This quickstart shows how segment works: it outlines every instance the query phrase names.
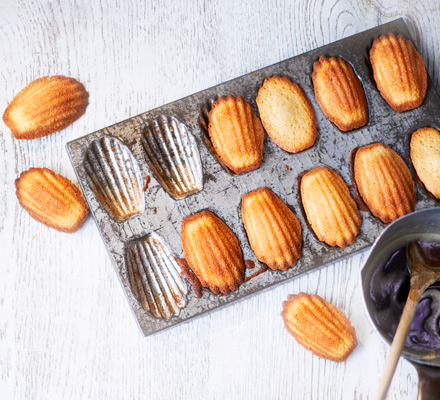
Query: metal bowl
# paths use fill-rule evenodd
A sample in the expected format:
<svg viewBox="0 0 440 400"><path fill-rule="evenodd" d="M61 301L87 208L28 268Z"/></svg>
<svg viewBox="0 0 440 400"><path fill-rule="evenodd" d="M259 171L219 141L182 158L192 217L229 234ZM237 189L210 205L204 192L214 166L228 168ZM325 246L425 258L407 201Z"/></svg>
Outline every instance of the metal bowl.
<svg viewBox="0 0 440 400"><path fill-rule="evenodd" d="M440 207L435 207L414 212L398 219L387 227L377 239L372 246L366 261L361 271L361 279L364 304L371 324L383 340L389 345L391 344L390 340L386 334L375 324L373 316L375 312L375 307L369 295L369 287L372 276L378 265L384 265L393 252L415 240L432 241L440 241ZM439 399L440 387L440 349L429 353L419 351L405 347L401 354L416 367L419 375L419 399Z"/></svg>

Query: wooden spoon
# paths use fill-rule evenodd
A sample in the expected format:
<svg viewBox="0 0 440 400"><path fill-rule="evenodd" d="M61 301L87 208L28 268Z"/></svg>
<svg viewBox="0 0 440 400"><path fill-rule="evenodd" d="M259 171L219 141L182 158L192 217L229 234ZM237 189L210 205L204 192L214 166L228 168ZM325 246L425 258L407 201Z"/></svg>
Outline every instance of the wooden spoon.
<svg viewBox="0 0 440 400"><path fill-rule="evenodd" d="M407 257L410 267L410 290L400 321L393 339L389 355L386 361L385 368L376 397L377 400L384 400L386 396L400 356L407 335L418 304L423 293L431 284L440 279L440 245L431 247L427 246L421 246L417 241L413 241L407 247Z"/></svg>

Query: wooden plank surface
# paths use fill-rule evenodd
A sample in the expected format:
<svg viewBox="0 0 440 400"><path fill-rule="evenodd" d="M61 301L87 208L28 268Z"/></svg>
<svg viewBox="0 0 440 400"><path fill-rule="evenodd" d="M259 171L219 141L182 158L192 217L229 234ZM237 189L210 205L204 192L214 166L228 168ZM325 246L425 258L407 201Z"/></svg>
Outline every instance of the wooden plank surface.
<svg viewBox="0 0 440 400"><path fill-rule="evenodd" d="M0 4L0 111L4 110L14 95L32 80L42 76L60 74L75 77L84 83L90 94L90 103L84 116L65 130L45 138L28 142L14 140L6 126L0 122L0 275L0 399L139 399L372 399L388 352L367 321L361 298L359 272L365 253L306 275L249 299L144 340L137 327L94 223L90 217L76 234L66 235L49 229L31 219L17 204L13 182L22 171L32 167L48 167L76 181L64 147L66 142L90 132L224 81L401 16L405 18L437 89L439 81L440 7L435 0L398 2L332 0L283 2L230 1L224 2L163 2L90 0L62 1L3 0ZM357 331L359 346L345 364L337 364L317 358L297 344L284 328L280 315L282 301L297 291L316 293L335 304L349 316ZM415 399L417 378L414 368L407 361L400 361L389 395L389 399Z"/></svg>

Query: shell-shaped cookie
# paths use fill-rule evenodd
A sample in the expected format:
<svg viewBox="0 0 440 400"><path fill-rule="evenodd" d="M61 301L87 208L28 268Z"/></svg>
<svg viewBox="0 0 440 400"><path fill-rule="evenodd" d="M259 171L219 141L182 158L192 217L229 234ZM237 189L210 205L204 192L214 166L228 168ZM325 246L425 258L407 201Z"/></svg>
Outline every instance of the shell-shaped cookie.
<svg viewBox="0 0 440 400"><path fill-rule="evenodd" d="M181 240L184 253L187 262L203 287L206 287L216 294L220 293L227 294L231 291L237 290L239 286L244 280L245 266L242 253L238 239L232 231L220 218L210 211L203 211L192 215L184 219L181 225Z"/></svg>
<svg viewBox="0 0 440 400"><path fill-rule="evenodd" d="M293 335L297 342L312 352L319 357L337 362L345 361L357 346L357 342L355 329L347 317L336 307L323 299L317 295L309 295L305 293L300 293L296 295L289 295L287 301L283 302L283 307L282 316L286 329Z"/></svg>
<svg viewBox="0 0 440 400"><path fill-rule="evenodd" d="M368 106L364 90L362 84L350 64L340 57L334 57L328 58L322 55L318 61L314 63L312 77L316 99L326 117L336 125L341 131L349 131L364 126L368 121Z"/></svg>
<svg viewBox="0 0 440 400"><path fill-rule="evenodd" d="M68 179L46 168L32 168L21 173L20 177L16 179L15 183L16 189L16 195L20 204L29 214L33 218L47 226L62 232L71 233L76 232L88 216L88 207L79 189Z"/></svg>
<svg viewBox="0 0 440 400"><path fill-rule="evenodd" d="M9 128L16 139L24 139L28 140L43 137L63 129L79 118L83 115L88 104L88 94L83 85L75 79L63 76L51 76L37 79L33 81L17 94L6 109L3 115L3 120Z"/></svg>
<svg viewBox="0 0 440 400"><path fill-rule="evenodd" d="M415 186L412 176L408 168L400 156L389 147L381 143L374 143L357 149L354 156L354 168L352 168L356 187L363 201L374 215L385 223L389 223L400 217L413 211L416 203Z"/></svg>
<svg viewBox="0 0 440 400"><path fill-rule="evenodd" d="M179 316L180 309L186 306L186 300L187 288L180 275L179 267L171 253L160 236L153 232L142 238L129 242L126 248L126 259L129 278L133 292L145 311L149 311L157 318L170 319L172 315Z"/></svg>
<svg viewBox="0 0 440 400"><path fill-rule="evenodd" d="M243 196L241 209L242 219L251 248L259 260L264 263L273 270L287 270L290 266L295 266L301 255L302 240L301 237L301 226L296 216L284 202L274 193L268 187L263 187L248 193Z"/></svg>
<svg viewBox="0 0 440 400"><path fill-rule="evenodd" d="M410 143L410 151L411 159L418 177L422 182L427 190L438 199L440 199L440 132L434 128L426 127L420 129L413 133Z"/></svg>
<svg viewBox="0 0 440 400"><path fill-rule="evenodd" d="M129 148L116 138L108 136L104 136L91 143L85 155L83 163L86 173L87 180L90 187L102 205L111 216L117 221L122 221L132 216L143 213L145 208L145 199L144 197L141 173L137 162Z"/></svg>
<svg viewBox="0 0 440 400"><path fill-rule="evenodd" d="M229 169L238 174L239 174L260 168L263 158L264 131L260 121L249 104L241 96L235 97L230 95L226 97L219 97L213 104L209 116L208 132L215 151L221 160Z"/></svg>
<svg viewBox="0 0 440 400"><path fill-rule="evenodd" d="M359 231L361 220L357 206L355 202L351 196L348 188L342 177L334 171L326 167L322 166L309 171L302 176L300 183L301 201L309 224L319 240L326 242L329 246L338 246L342 248L347 246L353 244Z"/></svg>
<svg viewBox="0 0 440 400"><path fill-rule="evenodd" d="M262 87L260 87L256 100L261 120L266 131L273 141L280 147L288 152L294 153L302 151L312 146L316 140L317 132L317 128L315 114L312 106L309 100L299 86L288 78L276 75L265 79Z"/></svg>
<svg viewBox="0 0 440 400"><path fill-rule="evenodd" d="M388 33L375 40L370 51L370 60L373 68L374 78L381 95L396 112L401 112L419 107L423 103L427 88L427 72L422 58L411 41L407 40L401 35L396 36L392 33Z"/></svg>
<svg viewBox="0 0 440 400"><path fill-rule="evenodd" d="M197 145L192 135L184 123L180 122L176 117L160 115L159 117L149 120L147 125L143 132L142 139L142 143L146 153L148 165L163 188L175 199L180 199L201 191L203 187L202 166Z"/></svg>

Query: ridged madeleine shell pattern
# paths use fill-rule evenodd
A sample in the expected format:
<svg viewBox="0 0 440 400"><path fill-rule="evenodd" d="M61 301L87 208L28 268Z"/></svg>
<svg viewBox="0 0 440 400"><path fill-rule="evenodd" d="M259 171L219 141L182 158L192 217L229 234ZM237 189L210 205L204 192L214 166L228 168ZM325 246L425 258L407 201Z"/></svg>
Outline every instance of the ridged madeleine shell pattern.
<svg viewBox="0 0 440 400"><path fill-rule="evenodd" d="M290 267L295 266L298 260L301 256L302 241L301 236L301 226L296 216L290 209L276 194L266 187L263 187L243 195L241 211L242 219L250 245L255 254L259 260L273 270L286 270Z"/></svg>
<svg viewBox="0 0 440 400"><path fill-rule="evenodd" d="M202 106L201 109L201 115L199 121L201 127L204 134L204 141L206 145L212 154L220 164L224 168L226 172L233 176L239 175L233 171L225 164L216 151L209 135L209 114L215 101L216 101L218 97L214 98L208 98Z"/></svg>
<svg viewBox="0 0 440 400"><path fill-rule="evenodd" d="M349 131L364 126L368 121L368 106L364 90L362 84L350 64L340 57L334 57L328 58L322 55L318 61L314 63L312 77L316 99L326 117L336 125L342 131Z"/></svg>
<svg viewBox="0 0 440 400"><path fill-rule="evenodd" d="M301 200L306 215L307 221L319 240L326 242L329 246L338 246L343 248L354 243L361 223L361 218L356 204L351 196L348 188L342 177L334 171L326 167L319 167L309 171L302 176L300 183Z"/></svg>
<svg viewBox="0 0 440 400"><path fill-rule="evenodd" d="M153 232L142 238L129 242L126 248L126 260L130 282L133 292L145 311L152 313L155 318L162 318L168 320L173 316L179 315L180 309L186 306L186 300L187 288L180 275L180 271L174 257L169 250L160 236Z"/></svg>
<svg viewBox="0 0 440 400"><path fill-rule="evenodd" d="M49 227L62 232L71 233L76 232L88 216L88 208L85 200L80 190L68 179L46 168L32 168L22 172L15 182L17 199L22 207L28 212L31 217Z"/></svg>
<svg viewBox="0 0 440 400"><path fill-rule="evenodd" d="M262 162L263 158L264 131L261 122L254 112L250 104L245 101L241 96L235 97L231 95L225 97L219 97L213 104L209 116L208 133L214 148L218 156L227 167L237 174L251 171L259 168Z"/></svg>
<svg viewBox="0 0 440 400"><path fill-rule="evenodd" d="M400 156L389 147L381 143L374 143L357 149L354 158L354 180L359 194L374 216L380 219L385 223L389 223L400 217L413 211L416 203L415 186L412 176L408 168Z"/></svg>
<svg viewBox="0 0 440 400"><path fill-rule="evenodd" d="M300 293L296 295L289 295L287 300L283 304L282 317L284 321L286 329L293 335L297 342L312 352L319 357L337 362L341 362L347 359L356 347L357 342L355 329L347 317L337 308L317 295L309 295L305 293Z"/></svg>
<svg viewBox="0 0 440 400"><path fill-rule="evenodd" d="M4 122L9 128L16 139L23 139L28 140L42 137L64 129L83 115L88 104L88 93L85 89L82 83L72 78L61 76L51 76L39 78L33 81L15 96L4 112L3 117Z"/></svg>
<svg viewBox="0 0 440 400"><path fill-rule="evenodd" d="M207 287L215 294L221 293L226 294L238 289L239 285L244 281L245 266L242 253L238 239L232 231L220 218L210 211L202 211L186 218L182 221L181 228L181 240L184 253L186 260L203 287Z"/></svg>
<svg viewBox="0 0 440 400"><path fill-rule="evenodd" d="M203 187L202 166L197 145L192 135L184 123L180 122L176 117L160 115L159 117L149 120L147 125L143 132L142 139L142 143L146 152L148 165L163 188L175 199L180 199L201 191Z"/></svg>
<svg viewBox="0 0 440 400"><path fill-rule="evenodd" d="M392 32L386 35L382 35L374 41L370 53L370 60L373 68L374 78L381 94L386 101L396 112L400 112L413 109L418 107L423 103L427 88L427 72L422 58L411 41L407 40L401 35L395 36Z"/></svg>
<svg viewBox="0 0 440 400"><path fill-rule="evenodd" d="M86 172L88 184L100 202L110 215L117 221L122 221L132 216L143 213L145 208L145 201L141 173L137 162L129 148L116 138L108 136L104 136L92 142L86 153L83 164Z"/></svg>

